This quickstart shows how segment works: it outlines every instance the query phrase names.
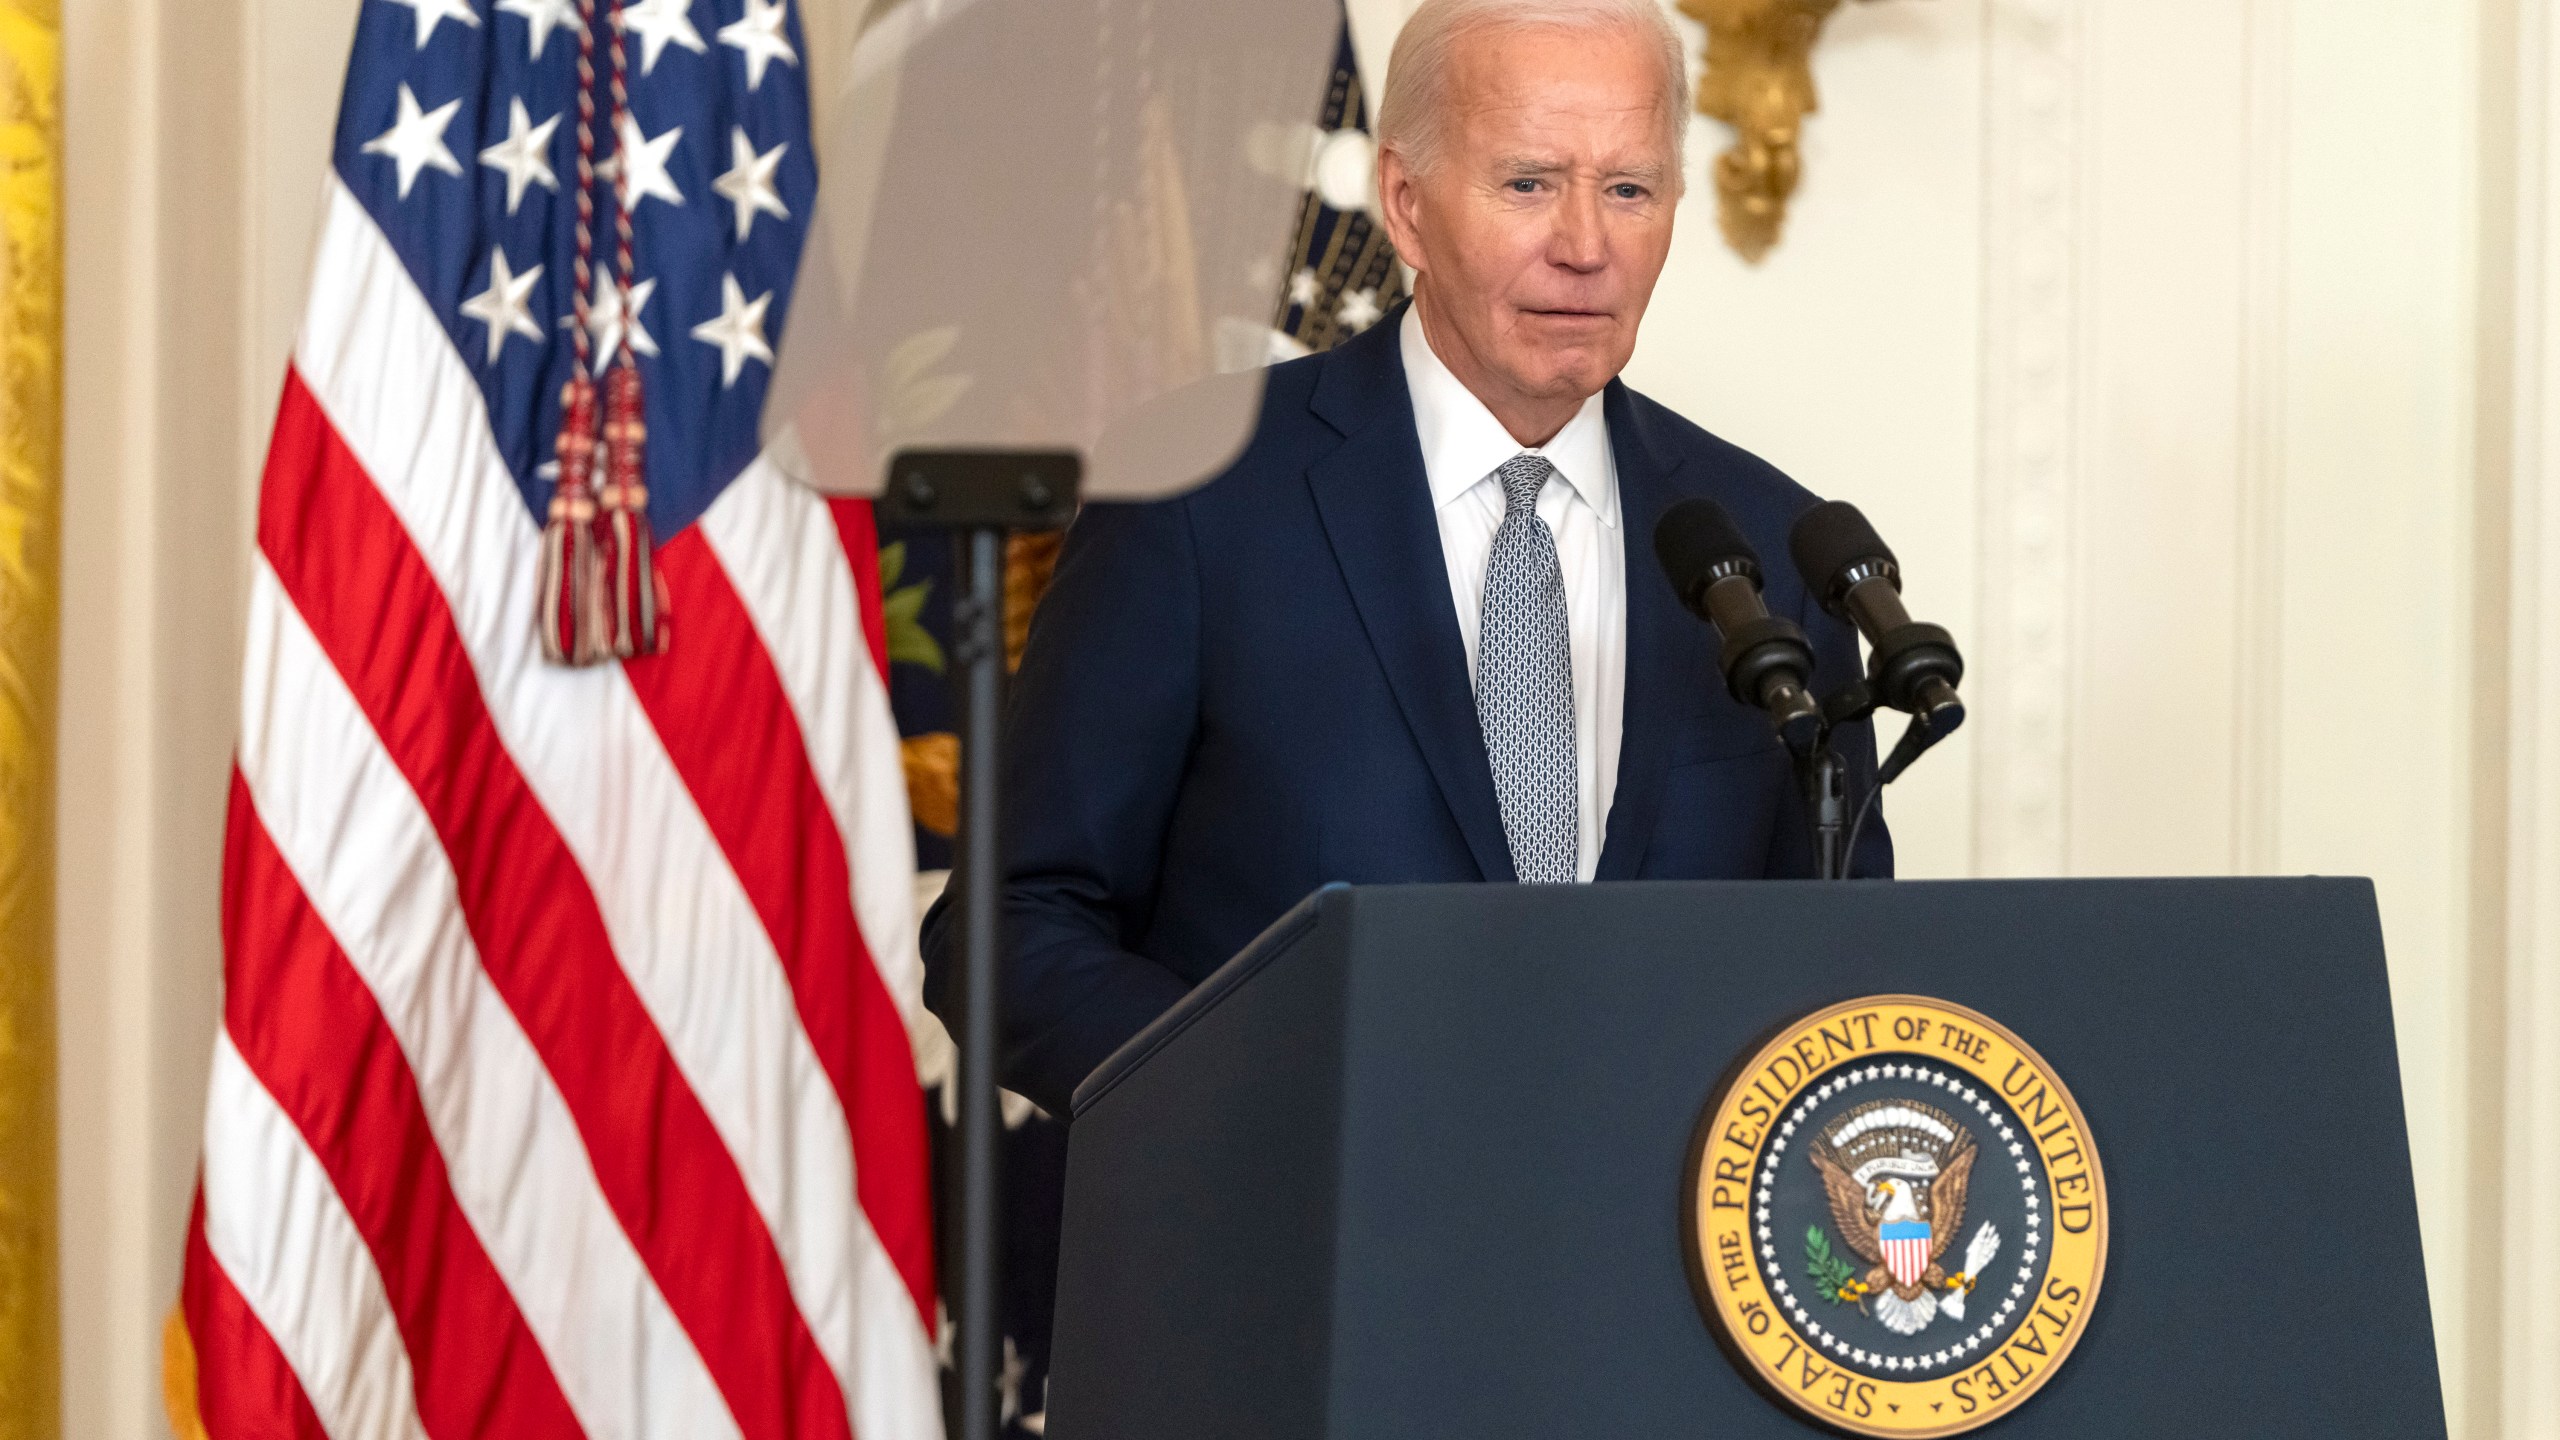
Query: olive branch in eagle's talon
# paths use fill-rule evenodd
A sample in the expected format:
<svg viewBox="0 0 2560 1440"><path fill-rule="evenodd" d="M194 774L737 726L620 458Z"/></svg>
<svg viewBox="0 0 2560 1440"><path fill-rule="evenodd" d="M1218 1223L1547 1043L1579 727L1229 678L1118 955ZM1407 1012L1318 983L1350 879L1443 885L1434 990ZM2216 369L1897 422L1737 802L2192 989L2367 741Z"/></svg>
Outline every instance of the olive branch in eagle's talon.
<svg viewBox="0 0 2560 1440"><path fill-rule="evenodd" d="M1833 1251L1828 1236L1818 1224L1808 1228L1806 1239L1807 1273L1820 1297L1834 1304L1859 1303L1871 1288L1855 1278L1856 1266Z"/></svg>

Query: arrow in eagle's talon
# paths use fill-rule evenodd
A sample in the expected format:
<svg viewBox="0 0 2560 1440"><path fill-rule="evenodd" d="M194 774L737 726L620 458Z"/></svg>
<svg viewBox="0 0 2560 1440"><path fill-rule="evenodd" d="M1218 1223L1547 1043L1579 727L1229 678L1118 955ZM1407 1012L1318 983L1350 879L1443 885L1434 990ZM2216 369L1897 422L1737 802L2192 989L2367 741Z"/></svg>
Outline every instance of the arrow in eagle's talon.
<svg viewBox="0 0 2560 1440"><path fill-rule="evenodd" d="M1991 1223L1985 1222L1977 1228L1967 1248L1965 1259L1966 1269L1948 1281L1948 1296L1941 1302L1942 1308L1952 1319L1964 1320L1965 1299L1974 1290L1978 1276L1997 1254L2000 1244L1999 1231Z"/></svg>

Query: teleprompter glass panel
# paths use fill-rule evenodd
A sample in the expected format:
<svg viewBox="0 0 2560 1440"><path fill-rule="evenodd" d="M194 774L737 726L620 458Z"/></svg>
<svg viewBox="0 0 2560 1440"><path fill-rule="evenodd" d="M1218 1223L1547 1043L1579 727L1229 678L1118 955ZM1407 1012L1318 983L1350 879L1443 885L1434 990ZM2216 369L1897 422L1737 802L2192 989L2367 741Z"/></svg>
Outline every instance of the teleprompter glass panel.
<svg viewBox="0 0 2560 1440"><path fill-rule="evenodd" d="M1317 137L1313 129L1342 23L1338 0L888 0L817 64L820 197L766 418L768 439L795 438L811 481L835 493L876 494L897 449L1073 449L1085 454L1087 498L1148 498L1181 492L1223 468L1251 434L1286 253Z"/></svg>

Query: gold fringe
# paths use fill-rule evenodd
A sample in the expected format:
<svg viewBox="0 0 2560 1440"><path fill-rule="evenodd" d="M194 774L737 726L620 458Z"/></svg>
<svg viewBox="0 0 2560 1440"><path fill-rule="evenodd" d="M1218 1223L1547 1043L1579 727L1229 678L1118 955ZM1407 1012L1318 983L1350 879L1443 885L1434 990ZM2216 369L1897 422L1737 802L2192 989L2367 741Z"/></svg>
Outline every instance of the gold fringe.
<svg viewBox="0 0 2560 1440"><path fill-rule="evenodd" d="M931 833L948 838L957 833L959 737L949 732L933 732L903 739L901 757L913 817L918 824Z"/></svg>
<svg viewBox="0 0 2560 1440"><path fill-rule="evenodd" d="M1019 668L1035 611L1050 587L1063 546L1063 531L1016 533L1007 539L1004 628L1008 671Z"/></svg>
<svg viewBox="0 0 2560 1440"><path fill-rule="evenodd" d="M162 1381L164 1406L172 1434L179 1440L210 1440L199 1411L197 1359L182 1307L173 1305L164 1324L162 1338Z"/></svg>

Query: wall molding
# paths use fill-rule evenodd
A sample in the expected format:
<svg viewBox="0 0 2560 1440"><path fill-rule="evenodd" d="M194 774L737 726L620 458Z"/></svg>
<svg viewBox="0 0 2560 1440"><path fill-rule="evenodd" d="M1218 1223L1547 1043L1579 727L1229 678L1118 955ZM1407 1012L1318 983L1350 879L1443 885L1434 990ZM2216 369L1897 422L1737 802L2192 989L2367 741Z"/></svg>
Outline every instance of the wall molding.
<svg viewBox="0 0 2560 1440"><path fill-rule="evenodd" d="M1985 60L1983 414L1980 520L1981 646L1969 688L1977 698L1975 825L1976 871L1986 876L2057 875L2069 870L2067 805L2073 614L2073 499L2080 473L2081 328L2087 162L2084 147L2086 7L2063 0L2004 0L1987 7Z"/></svg>
<svg viewBox="0 0 2560 1440"><path fill-rule="evenodd" d="M2515 1440L2553 1440L2560 1435L2560 1322L2549 1297L2560 1288L2560 1240L2547 1219L2552 1195L2560 1194L2560 433L2549 434L2529 483L2519 483L2515 492L2510 755L2513 775L2508 863L2510 922L2506 959L2506 1043L2503 1316L2504 1387L2501 1408ZM2545 388L2545 407L2556 398Z"/></svg>
<svg viewBox="0 0 2560 1440"><path fill-rule="evenodd" d="M2504 944L2496 984L2504 1013L2500 1232L2495 1254L2475 1278L2498 1289L2499 1415L2510 1440L2553 1440L2560 1432L2560 1322L2547 1297L2560 1286L2560 1242L2545 1218L2550 1196L2560 1192L2560 20L2553 0L2520 0L2516 7L2515 200L2511 457L2503 496L2508 543L2503 648L2505 692Z"/></svg>

